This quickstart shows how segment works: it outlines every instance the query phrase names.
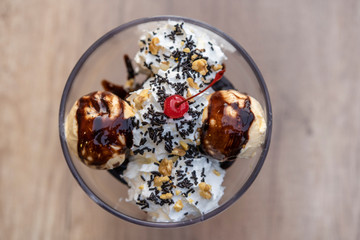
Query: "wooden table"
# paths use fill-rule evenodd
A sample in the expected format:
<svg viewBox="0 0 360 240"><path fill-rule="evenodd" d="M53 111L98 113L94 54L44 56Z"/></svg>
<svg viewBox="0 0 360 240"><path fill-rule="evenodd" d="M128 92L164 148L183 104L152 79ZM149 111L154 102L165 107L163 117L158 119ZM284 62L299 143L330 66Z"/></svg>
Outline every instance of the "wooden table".
<svg viewBox="0 0 360 240"><path fill-rule="evenodd" d="M0 239L230 239L360 239L360 118L360 2L355 0L341 1L287 1L283 0L263 1L169 1L165 0L117 1L91 1L1 0L0 5L0 106L1 112L0 124ZM203 223L184 228L172 229L152 229L131 224L116 218L99 207L81 190L68 169L61 151L58 134L58 110L63 87L71 70L83 52L97 39L107 31L127 21L142 17L167 14L178 15L199 19L223 30L243 45L256 61L264 76L271 94L274 116L273 136L270 152L261 173L246 194L227 211Z"/></svg>

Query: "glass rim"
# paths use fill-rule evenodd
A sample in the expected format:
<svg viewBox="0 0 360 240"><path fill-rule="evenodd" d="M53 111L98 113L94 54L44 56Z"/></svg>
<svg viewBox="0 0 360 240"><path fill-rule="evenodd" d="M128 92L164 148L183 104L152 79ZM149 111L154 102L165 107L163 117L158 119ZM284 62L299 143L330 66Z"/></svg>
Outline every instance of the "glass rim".
<svg viewBox="0 0 360 240"><path fill-rule="evenodd" d="M68 166L72 174L80 186L91 199L101 207L112 214L122 219L132 223L148 227L167 228L186 226L206 220L224 211L229 207L244 194L254 181L259 173L263 165L270 146L271 135L272 131L272 111L270 97L265 82L261 73L254 61L241 45L223 32L203 22L189 18L169 15L141 18L123 24L113 29L106 33L90 46L80 58L71 72L68 78L64 88L60 104L59 115L59 131L61 145L64 156ZM204 28L216 34L224 39L234 47L242 56L247 62L259 83L263 95L265 99L265 103L267 116L267 130L262 152L252 172L246 181L233 197L212 211L192 219L179 222L152 222L135 218L127 215L118 211L107 204L90 189L81 177L73 163L70 155L65 136L64 128L65 116L65 106L72 84L83 65L96 49L115 35L133 26L154 21L168 21L166 20L182 21Z"/></svg>

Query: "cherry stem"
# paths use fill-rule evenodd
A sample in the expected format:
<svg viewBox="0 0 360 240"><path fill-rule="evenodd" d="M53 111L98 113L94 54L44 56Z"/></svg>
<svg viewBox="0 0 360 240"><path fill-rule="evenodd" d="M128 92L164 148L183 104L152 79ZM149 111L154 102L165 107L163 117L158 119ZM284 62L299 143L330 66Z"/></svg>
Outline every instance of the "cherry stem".
<svg viewBox="0 0 360 240"><path fill-rule="evenodd" d="M175 105L177 108L182 104L185 102L186 102L194 98L204 92L212 86L218 81L221 79L225 71L225 69L224 69L220 71L216 74L216 75L214 79L206 88L202 90L198 93L182 101L175 104Z"/></svg>

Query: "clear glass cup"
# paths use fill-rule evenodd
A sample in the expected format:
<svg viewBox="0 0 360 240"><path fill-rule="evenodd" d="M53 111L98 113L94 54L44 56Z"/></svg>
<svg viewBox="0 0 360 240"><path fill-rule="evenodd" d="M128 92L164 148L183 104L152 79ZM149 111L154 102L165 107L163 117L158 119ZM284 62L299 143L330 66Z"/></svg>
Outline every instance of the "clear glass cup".
<svg viewBox="0 0 360 240"><path fill-rule="evenodd" d="M270 144L272 124L272 114L269 94L263 78L258 68L247 52L233 39L221 31L204 23L191 19L173 16L160 16L158 17L144 18L132 21L116 28L107 33L94 43L83 55L73 69L66 83L60 104L59 119L59 128L61 144L66 161L73 175L82 188L88 195L93 200L100 206L109 212L120 218L136 224L154 227L176 227L188 225L203 221L225 210L239 198L246 191L256 178L265 160ZM72 106L78 98L93 91L102 90L101 80L105 79L118 84L122 85L126 82L127 73L123 59L124 54L128 54L132 58L138 50L138 39L145 31L153 29L160 24L170 20L183 21L206 32L212 38L222 45L223 50L229 59L225 62L227 71L225 75L239 91L244 92L256 98L264 108L267 127L267 131L264 144L254 157L247 159L237 159L231 167L227 169L223 184L225 191L219 203L219 207L212 211L198 217L177 222L156 222L148 221L145 213L133 203L125 201L128 193L128 187L112 176L108 171L96 170L89 168L82 163L69 151L66 141L64 127L64 121Z"/></svg>

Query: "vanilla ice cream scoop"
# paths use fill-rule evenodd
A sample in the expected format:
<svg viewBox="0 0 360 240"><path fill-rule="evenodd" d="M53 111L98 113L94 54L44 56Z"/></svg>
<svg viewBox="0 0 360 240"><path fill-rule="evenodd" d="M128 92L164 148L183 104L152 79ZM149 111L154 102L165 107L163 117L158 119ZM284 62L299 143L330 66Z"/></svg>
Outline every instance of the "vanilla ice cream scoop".
<svg viewBox="0 0 360 240"><path fill-rule="evenodd" d="M255 99L249 96L240 93L234 90L223 90L215 92L209 96L209 105L204 109L202 119L203 123L201 131L201 146L205 153L221 161L234 160L240 152L239 156L244 158L253 156L258 148L264 141L266 130L266 123L264 117L264 113L259 102Z"/></svg>
<svg viewBox="0 0 360 240"><path fill-rule="evenodd" d="M91 93L80 98L73 106L65 122L65 129L67 142L69 147L80 159L83 163L90 167L98 169L111 169L122 164L126 157L128 150L132 145L132 126L130 118L134 116L132 109L127 103L115 95L107 91L101 92L100 91Z"/></svg>

